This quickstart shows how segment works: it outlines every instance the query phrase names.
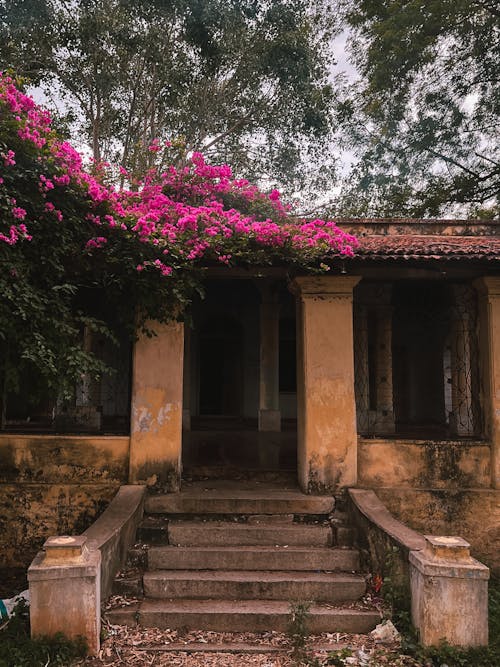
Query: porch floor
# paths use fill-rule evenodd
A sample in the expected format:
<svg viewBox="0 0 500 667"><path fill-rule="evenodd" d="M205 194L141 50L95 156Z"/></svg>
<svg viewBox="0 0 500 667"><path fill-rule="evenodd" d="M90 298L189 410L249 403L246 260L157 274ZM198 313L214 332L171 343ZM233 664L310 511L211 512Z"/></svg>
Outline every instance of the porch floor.
<svg viewBox="0 0 500 667"><path fill-rule="evenodd" d="M185 482L179 493L151 495L146 500L146 511L150 513L205 514L314 514L327 514L333 511L334 501L330 496L316 496L303 494L295 482L284 486L282 481L271 481L261 482L255 479L245 480L210 479L202 481Z"/></svg>

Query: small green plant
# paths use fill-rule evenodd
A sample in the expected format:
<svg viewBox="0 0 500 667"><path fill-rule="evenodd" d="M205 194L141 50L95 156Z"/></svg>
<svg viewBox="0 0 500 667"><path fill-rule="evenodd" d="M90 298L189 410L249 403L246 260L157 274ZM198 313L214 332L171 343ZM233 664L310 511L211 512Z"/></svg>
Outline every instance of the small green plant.
<svg viewBox="0 0 500 667"><path fill-rule="evenodd" d="M346 663L346 659L352 657L353 654L351 649L345 648L329 653L327 660L327 665L331 665L335 667L345 667Z"/></svg>
<svg viewBox="0 0 500 667"><path fill-rule="evenodd" d="M414 631L410 626L409 622L400 622L396 609L395 622L403 636L402 640L401 651L406 654L411 656L428 667L440 667L444 665L451 667L495 667L500 666L500 579L493 578L490 582L489 591L489 646L464 649L450 645L445 642L436 647L423 647L419 644L418 639ZM405 619L406 615L401 615L401 619Z"/></svg>
<svg viewBox="0 0 500 667"><path fill-rule="evenodd" d="M385 555L383 570L383 577L381 587L381 594L388 607L389 614L393 621L398 621L406 627L410 627L409 619L410 593L407 587L404 586L404 579L401 569L401 555L398 547L394 546Z"/></svg>
<svg viewBox="0 0 500 667"><path fill-rule="evenodd" d="M304 663L307 659L306 652L306 646L307 638L309 634L307 626L307 621L309 613L309 608L310 604L306 602L299 602L291 604L290 613L290 618L287 631L292 647L292 657L295 661Z"/></svg>
<svg viewBox="0 0 500 667"><path fill-rule="evenodd" d="M43 667L47 665L53 666L68 667L78 658L83 657L87 651L87 647L83 639L72 641L59 634L53 637L41 637L34 640L30 637L28 609L23 599L15 608L10 619L1 626L0 633L0 667Z"/></svg>

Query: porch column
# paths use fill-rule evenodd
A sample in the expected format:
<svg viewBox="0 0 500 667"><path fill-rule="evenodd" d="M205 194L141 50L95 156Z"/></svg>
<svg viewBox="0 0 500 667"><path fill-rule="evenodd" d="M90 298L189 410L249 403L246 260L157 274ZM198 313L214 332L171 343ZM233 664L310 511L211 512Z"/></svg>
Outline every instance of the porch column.
<svg viewBox="0 0 500 667"><path fill-rule="evenodd" d="M281 416L279 402L279 298L277 285L266 283L259 285L262 300L260 307L260 369L258 431L272 431L276 432L281 430Z"/></svg>
<svg viewBox="0 0 500 667"><path fill-rule="evenodd" d="M354 352L355 374L355 393L356 405L357 427L358 432L367 433L370 425L369 412L370 403L369 400L369 377L368 354L368 334L367 309L364 304L356 303L354 309L354 314L353 318L354 324L355 347Z"/></svg>
<svg viewBox="0 0 500 667"><path fill-rule="evenodd" d="M451 403L450 426L453 434L459 437L464 436L474 435L474 429L471 392L472 386L471 352L470 339L471 332L470 313L467 302L470 295L470 287L463 285L451 285L454 306L452 312L450 349L451 357Z"/></svg>
<svg viewBox="0 0 500 667"><path fill-rule="evenodd" d="M354 381L352 290L361 277L352 276L298 277L291 286L297 297L297 364L298 472L299 484L304 492L332 493L343 487L354 485L357 480L357 438Z"/></svg>
<svg viewBox="0 0 500 667"><path fill-rule="evenodd" d="M482 377L483 397L482 403L485 415L485 433L491 443L491 456L492 484L493 488L500 488L500 277L484 277L474 282L479 294L480 365Z"/></svg>
<svg viewBox="0 0 500 667"><path fill-rule="evenodd" d="M171 492L178 491L180 487L182 434L183 359L184 349L184 324L177 322L170 322L163 324L154 322L149 325L155 332L157 336L149 337L141 335L135 344L133 358L133 378L132 393L129 482L156 484Z"/></svg>
<svg viewBox="0 0 500 667"><path fill-rule="evenodd" d="M388 303L382 303L377 309L376 354L376 400L378 433L394 433L395 427L393 400L392 355L392 306ZM385 293L386 299L391 300L390 288Z"/></svg>
<svg viewBox="0 0 500 667"><path fill-rule="evenodd" d="M102 424L101 387L101 381L91 377L89 374L84 374L80 382L76 387L75 405L65 413L57 414L56 419L56 428L60 425L64 427L69 425L85 431L100 431ZM83 333L83 350L90 353L95 352L96 342L94 333L86 326Z"/></svg>

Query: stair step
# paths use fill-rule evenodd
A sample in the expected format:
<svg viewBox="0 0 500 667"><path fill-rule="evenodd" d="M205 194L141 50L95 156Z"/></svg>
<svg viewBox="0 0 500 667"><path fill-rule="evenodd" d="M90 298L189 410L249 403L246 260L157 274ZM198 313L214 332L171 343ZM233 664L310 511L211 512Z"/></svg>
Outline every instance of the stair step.
<svg viewBox="0 0 500 667"><path fill-rule="evenodd" d="M123 608L118 608L106 612L106 617L111 624L138 625L165 629L210 630L220 632L265 632L271 629L280 632L286 632L290 622L290 603L281 601L255 600L232 601L228 600L200 600L181 599L177 600L148 600ZM370 632L380 621L380 613L375 610L341 608L314 604L309 607L306 624L308 632L315 634L326 632L337 632L359 634Z"/></svg>
<svg viewBox="0 0 500 667"><path fill-rule="evenodd" d="M317 572L231 571L161 571L148 571L143 576L144 593L146 597L155 598L229 599L247 600L252 599L281 600L313 600L317 602L343 602L358 600L366 591L366 580L360 575Z"/></svg>
<svg viewBox="0 0 500 667"><path fill-rule="evenodd" d="M184 489L180 493L151 495L147 497L145 507L146 513L177 514L193 514L197 515L210 514L291 514L308 515L330 514L334 507L334 499L329 496L315 496L303 494L298 490L288 490L268 488L247 488L239 489L222 487L206 488L198 485Z"/></svg>
<svg viewBox="0 0 500 667"><path fill-rule="evenodd" d="M181 546L242 546L259 545L276 546L280 545L301 546L332 546L332 531L330 526L299 524L242 524L212 521L208 522L190 521L171 521L168 530L170 544Z"/></svg>
<svg viewBox="0 0 500 667"><path fill-rule="evenodd" d="M353 571L359 569L359 552L353 549L340 549L324 547L302 547L244 546L228 547L202 546L195 549L187 547L166 546L168 547L151 547L148 552L148 567L153 570L222 570L293 570L297 571L334 570Z"/></svg>

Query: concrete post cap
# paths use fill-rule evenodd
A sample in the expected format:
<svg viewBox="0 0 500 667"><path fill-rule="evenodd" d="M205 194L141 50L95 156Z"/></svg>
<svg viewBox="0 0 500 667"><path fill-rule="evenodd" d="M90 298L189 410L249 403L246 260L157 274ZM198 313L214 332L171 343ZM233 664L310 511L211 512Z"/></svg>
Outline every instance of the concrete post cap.
<svg viewBox="0 0 500 667"><path fill-rule="evenodd" d="M458 536L435 536L425 535L426 544L425 549L428 554L434 558L450 561L468 561L471 559L470 552L470 544L464 539Z"/></svg>
<svg viewBox="0 0 500 667"><path fill-rule="evenodd" d="M488 580L489 576L489 568L475 559L470 554L470 544L461 537L451 536L433 536L425 535L425 549L417 551L410 551L409 558L409 563L425 576L434 577L447 577L470 580L476 579Z"/></svg>
<svg viewBox="0 0 500 667"><path fill-rule="evenodd" d="M43 546L45 553L45 561L56 562L72 561L76 559L81 560L85 559L87 552L86 544L87 542L87 537L83 535L75 536L54 536L47 539Z"/></svg>

